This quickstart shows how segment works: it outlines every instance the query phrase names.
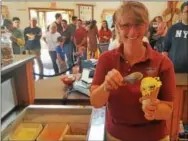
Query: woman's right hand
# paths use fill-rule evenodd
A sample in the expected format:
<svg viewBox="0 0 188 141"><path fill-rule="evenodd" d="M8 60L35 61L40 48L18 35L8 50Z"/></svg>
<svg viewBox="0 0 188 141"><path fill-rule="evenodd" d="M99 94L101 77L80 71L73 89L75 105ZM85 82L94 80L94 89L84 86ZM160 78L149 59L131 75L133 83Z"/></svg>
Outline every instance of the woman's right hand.
<svg viewBox="0 0 188 141"><path fill-rule="evenodd" d="M123 85L122 81L123 83L123 78L119 71L115 70L117 69L112 69L112 70L108 72L109 73L105 76L105 80L103 84L104 88L105 91L109 91L118 89L118 87Z"/></svg>

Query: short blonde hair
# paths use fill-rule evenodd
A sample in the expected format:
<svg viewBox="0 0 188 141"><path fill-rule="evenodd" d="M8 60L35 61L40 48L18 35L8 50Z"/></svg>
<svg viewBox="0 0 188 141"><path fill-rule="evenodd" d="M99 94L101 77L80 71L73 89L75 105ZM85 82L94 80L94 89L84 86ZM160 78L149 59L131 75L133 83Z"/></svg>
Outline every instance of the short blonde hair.
<svg viewBox="0 0 188 141"><path fill-rule="evenodd" d="M50 26L50 29L55 28L57 28L57 25L54 23L53 22Z"/></svg>
<svg viewBox="0 0 188 141"><path fill-rule="evenodd" d="M119 37L119 33L117 27L117 23L118 25L117 20L118 22L119 18L123 18L121 17L126 13L131 12L135 15L134 19L137 25L138 24L143 23L147 23L148 25L149 21L149 14L148 10L144 4L140 2L136 1L126 1L128 2L123 2L123 4L121 4L119 8L115 11L115 16L116 22L115 20L116 35L118 36L116 36L119 40L121 44L121 41Z"/></svg>
<svg viewBox="0 0 188 141"><path fill-rule="evenodd" d="M148 10L143 3L136 1L130 1L126 2L122 2L124 3L116 10L116 21L119 17L120 16L124 15L124 13L131 12L133 12L134 16L135 14L135 19L137 23L149 23L149 15Z"/></svg>

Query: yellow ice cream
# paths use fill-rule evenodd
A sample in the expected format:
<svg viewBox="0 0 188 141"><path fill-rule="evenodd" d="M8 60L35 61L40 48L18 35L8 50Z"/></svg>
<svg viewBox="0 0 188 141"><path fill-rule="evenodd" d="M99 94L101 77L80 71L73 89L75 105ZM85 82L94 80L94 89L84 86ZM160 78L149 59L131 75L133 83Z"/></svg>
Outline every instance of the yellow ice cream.
<svg viewBox="0 0 188 141"><path fill-rule="evenodd" d="M163 82L161 82L159 77L146 77L142 79L140 88L141 90L142 96L147 96L151 94L152 94L152 92L158 88L159 89L161 87L162 83Z"/></svg>

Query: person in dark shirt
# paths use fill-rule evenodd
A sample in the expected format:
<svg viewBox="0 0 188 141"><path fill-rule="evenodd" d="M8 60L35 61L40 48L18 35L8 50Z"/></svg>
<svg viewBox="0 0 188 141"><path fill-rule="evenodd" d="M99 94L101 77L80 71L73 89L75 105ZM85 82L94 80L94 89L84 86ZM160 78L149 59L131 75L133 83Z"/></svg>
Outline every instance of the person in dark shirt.
<svg viewBox="0 0 188 141"><path fill-rule="evenodd" d="M155 17L151 22L149 26L148 32L147 35L149 42L152 48L154 48L155 42L156 44L156 38L155 40L154 36L157 30L157 23Z"/></svg>
<svg viewBox="0 0 188 141"><path fill-rule="evenodd" d="M70 28L71 34L71 42L73 50L73 55L76 51L76 47L73 41L74 40L74 36L76 29L77 20L77 16L72 16L72 23L68 25L70 26L67 28ZM73 57L75 60L74 56Z"/></svg>
<svg viewBox="0 0 188 141"><path fill-rule="evenodd" d="M69 27L71 31L71 41L73 39L75 31L76 31L76 30L77 17L76 16L72 16L72 22L73 23L69 24Z"/></svg>
<svg viewBox="0 0 188 141"><path fill-rule="evenodd" d="M181 22L178 23L171 26L166 36L164 44L164 50L163 54L167 56L171 59L174 65L175 71L177 73L188 73L188 1L186 2L184 2L181 7L181 18L182 16Z"/></svg>
<svg viewBox="0 0 188 141"><path fill-rule="evenodd" d="M34 18L32 18L30 22L30 26L25 28L24 31L24 36L26 45L26 49L28 54L32 54L36 55L37 59L36 57L39 67L39 73L42 74L43 74L43 66L41 58L41 46L40 41L42 34L41 28L37 26L37 20ZM41 77L40 77L41 79L43 78Z"/></svg>
<svg viewBox="0 0 188 141"><path fill-rule="evenodd" d="M65 40L63 47L64 49L65 54L66 52L67 59L67 63L69 67L71 67L73 63L73 43L71 39L71 30L67 24L67 21L66 20L62 20L62 25L63 29L61 33L61 35Z"/></svg>
<svg viewBox="0 0 188 141"><path fill-rule="evenodd" d="M58 31L61 35L62 29L62 24L61 26L62 19L62 15L60 13L56 13L55 16L56 21L53 22L56 24L57 28L57 33ZM49 26L48 24L47 31L49 31L50 24Z"/></svg>

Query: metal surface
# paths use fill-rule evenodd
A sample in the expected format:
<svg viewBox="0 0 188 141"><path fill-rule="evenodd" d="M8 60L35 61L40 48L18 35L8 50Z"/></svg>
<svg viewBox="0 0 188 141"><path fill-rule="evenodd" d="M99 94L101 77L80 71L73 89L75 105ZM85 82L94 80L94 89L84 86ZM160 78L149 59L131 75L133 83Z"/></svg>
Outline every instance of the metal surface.
<svg viewBox="0 0 188 141"><path fill-rule="evenodd" d="M89 117L88 125L87 140L90 141L96 140L101 141L103 141L105 137L105 107L97 109L94 108L90 106L73 106L55 105L31 105L27 107L18 115L18 117L6 127L2 131L2 137L3 141L7 139L8 137L16 128L21 122L29 122L27 121L33 122L37 122L37 120L35 119L42 119L47 115L53 116L53 113L56 118L52 120L55 120L57 122L65 117L65 115L72 117L77 120L74 116L74 115L84 117ZM32 119L31 121L32 117L36 118L33 120ZM87 122L85 121L83 120L83 122Z"/></svg>

